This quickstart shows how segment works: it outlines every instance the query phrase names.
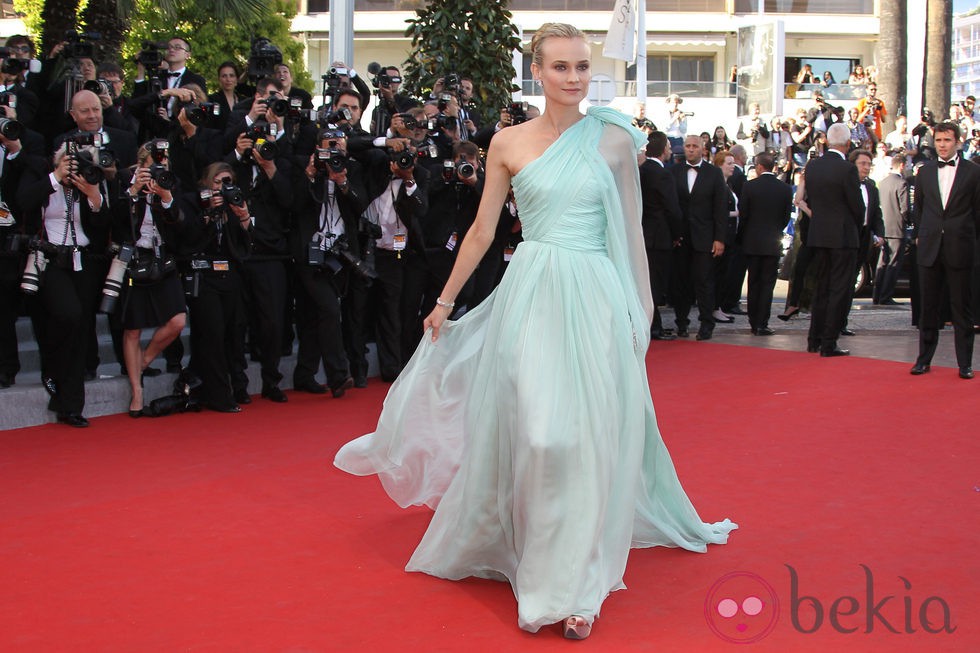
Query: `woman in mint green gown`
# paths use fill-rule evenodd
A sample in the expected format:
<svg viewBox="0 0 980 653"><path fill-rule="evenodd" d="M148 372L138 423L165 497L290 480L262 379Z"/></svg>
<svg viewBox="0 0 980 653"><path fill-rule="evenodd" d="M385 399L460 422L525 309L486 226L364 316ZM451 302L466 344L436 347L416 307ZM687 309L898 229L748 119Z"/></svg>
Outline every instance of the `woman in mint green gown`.
<svg viewBox="0 0 980 653"><path fill-rule="evenodd" d="M637 151L646 139L623 113L593 106L584 117L577 109L588 88L589 50L581 32L569 25L547 24L532 40L533 70L542 85L548 103L542 117L498 132L490 148L483 202L435 310L426 320L427 335L389 392L376 431L348 443L338 453L334 464L355 475L377 474L389 495L401 506L428 504L436 512L406 569L453 580L472 576L509 581L518 601L518 624L527 630L562 621L568 638L586 637L606 595L624 587L622 580L630 547L669 546L704 552L708 543L725 543L735 523L703 523L681 486L657 427L645 366L653 306L641 233ZM492 239L499 210L512 184L525 235L498 287L488 299L456 321L446 321L455 297Z"/></svg>

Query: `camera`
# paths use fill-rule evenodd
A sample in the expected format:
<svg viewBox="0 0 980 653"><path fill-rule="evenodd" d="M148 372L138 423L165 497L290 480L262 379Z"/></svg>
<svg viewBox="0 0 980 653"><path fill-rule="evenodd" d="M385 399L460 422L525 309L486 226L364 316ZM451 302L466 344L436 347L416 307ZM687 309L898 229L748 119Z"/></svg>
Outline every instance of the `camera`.
<svg viewBox="0 0 980 653"><path fill-rule="evenodd" d="M261 36L252 38L250 53L247 63L247 75L250 81L254 82L263 77L274 77L276 67L283 62L282 52L266 38Z"/></svg>
<svg viewBox="0 0 980 653"><path fill-rule="evenodd" d="M275 158L278 154L278 146L275 141L278 131L278 125L259 119L252 124L244 133L245 137L253 141L253 148L257 149L262 158L268 160Z"/></svg>
<svg viewBox="0 0 980 653"><path fill-rule="evenodd" d="M18 75L24 72L37 73L41 72L41 62L35 59L26 60L12 57L9 49L4 47L0 47L0 56L3 60L3 64L0 67L0 72L10 75Z"/></svg>
<svg viewBox="0 0 980 653"><path fill-rule="evenodd" d="M696 113L692 112L682 112L682 115L685 117L694 117Z"/></svg>
<svg viewBox="0 0 980 653"><path fill-rule="evenodd" d="M4 116L0 118L0 132L7 140L18 140L23 132L23 124L17 121Z"/></svg>
<svg viewBox="0 0 980 653"><path fill-rule="evenodd" d="M440 113L445 112L453 98L453 95L446 93L441 93L437 99L437 107Z"/></svg>
<svg viewBox="0 0 980 653"><path fill-rule="evenodd" d="M288 100L271 95L270 96L259 101L259 103L272 111L274 115L281 117L286 116L290 111L290 104Z"/></svg>
<svg viewBox="0 0 980 653"><path fill-rule="evenodd" d="M67 148L67 155L71 156L78 174L89 184L100 184L105 178L103 168L111 167L114 162L110 153L102 150L103 140L102 133L81 132L66 138ZM94 152L90 149L81 148L95 148Z"/></svg>
<svg viewBox="0 0 980 653"><path fill-rule="evenodd" d="M443 161L442 174L442 178L445 183L451 183L454 179L455 174L456 170L454 163L451 159L446 159Z"/></svg>
<svg viewBox="0 0 980 653"><path fill-rule="evenodd" d="M317 148L314 160L314 168L319 172L327 172L332 171L338 173L344 171L347 167L348 158L341 150L332 147L326 148Z"/></svg>
<svg viewBox="0 0 980 653"><path fill-rule="evenodd" d="M444 114L440 114L434 118L429 119L427 122L427 127L428 131L435 132L445 129L446 127L455 128L457 124L456 119Z"/></svg>
<svg viewBox="0 0 980 653"><path fill-rule="evenodd" d="M467 179L473 176L476 172L475 166L468 161L461 154L455 166L455 170L458 176L462 179Z"/></svg>
<svg viewBox="0 0 980 653"><path fill-rule="evenodd" d="M31 238L28 244L28 254L21 284L22 291L29 295L35 295L39 291L42 281L43 275L47 265L49 256L54 256L57 252L56 247L36 236Z"/></svg>
<svg viewBox="0 0 980 653"><path fill-rule="evenodd" d="M82 58L95 59L95 45L101 38L101 34L96 32L85 32L77 33L72 30L68 30L65 34L65 39L66 44L62 52L64 56L69 59L78 59Z"/></svg>
<svg viewBox="0 0 980 653"><path fill-rule="evenodd" d="M127 243L121 246L112 261L102 289L102 298L99 311L107 314L113 312L117 301L120 295L123 282L129 263L132 259L134 251L134 246Z"/></svg>
<svg viewBox="0 0 980 653"><path fill-rule="evenodd" d="M226 204L240 207L244 206L244 195L240 188L236 184L222 183L220 194Z"/></svg>
<svg viewBox="0 0 980 653"><path fill-rule="evenodd" d="M461 79L458 73L454 72L450 72L443 76L443 90L448 93L459 95L461 83Z"/></svg>
<svg viewBox="0 0 980 653"><path fill-rule="evenodd" d="M88 80L84 82L82 88L98 95L106 95L114 99L115 97L114 88L111 83L103 79L100 78L95 80Z"/></svg>
<svg viewBox="0 0 980 653"><path fill-rule="evenodd" d="M176 179L173 173L167 169L167 167L160 163L152 163L149 168L150 175L154 182L163 189L172 191L176 184Z"/></svg>
<svg viewBox="0 0 980 653"><path fill-rule="evenodd" d="M342 108L328 113L320 120L321 124L327 124L334 125L343 121L350 122L353 117L349 109L345 108Z"/></svg>
<svg viewBox="0 0 980 653"><path fill-rule="evenodd" d="M312 267L328 270L336 274L346 267L368 282L377 278L377 273L369 263L354 256L349 250L349 245L346 234L336 236L331 233L322 234L315 233L308 249L308 264ZM331 243L326 249L320 248L324 238Z"/></svg>
<svg viewBox="0 0 980 653"><path fill-rule="evenodd" d="M402 121L406 129L411 130L417 129L419 125L418 121L409 113L400 113L395 115L395 117L399 117Z"/></svg>
<svg viewBox="0 0 980 653"><path fill-rule="evenodd" d="M401 76L387 74L388 67L383 68L376 62L372 62L367 66L368 73L375 76L371 79L372 85L376 88L384 88L389 89L392 84L400 84L402 80Z"/></svg>
<svg viewBox="0 0 980 653"><path fill-rule="evenodd" d="M167 44L149 41L144 41L141 49L138 53L135 58L136 63L140 64L148 71L155 70L159 68L164 59L163 52L167 49Z"/></svg>
<svg viewBox="0 0 980 653"><path fill-rule="evenodd" d="M218 117L220 114L220 104L211 102L206 102L202 103L184 103L183 109L188 120L195 126L201 126L207 123L209 117Z"/></svg>
<svg viewBox="0 0 980 653"><path fill-rule="evenodd" d="M521 124L527 121L528 117L527 118L528 103L524 101L522 102L512 102L505 109L511 117L511 124L516 125Z"/></svg>
<svg viewBox="0 0 980 653"><path fill-rule="evenodd" d="M414 168L416 155L412 151L408 149L400 151L395 151L389 147L388 149L389 160L394 163L400 168L406 170Z"/></svg>

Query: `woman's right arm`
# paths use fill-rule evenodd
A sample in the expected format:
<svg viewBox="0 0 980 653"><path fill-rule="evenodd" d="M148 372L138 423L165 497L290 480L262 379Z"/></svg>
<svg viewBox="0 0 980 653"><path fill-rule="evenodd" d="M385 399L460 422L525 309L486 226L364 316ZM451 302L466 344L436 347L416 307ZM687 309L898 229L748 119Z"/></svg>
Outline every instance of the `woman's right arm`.
<svg viewBox="0 0 980 653"><path fill-rule="evenodd" d="M492 139L487 159L484 191L474 223L464 238L450 276L438 299L447 304L453 304L458 293L477 267L493 240L499 220L502 207L507 198L510 187L511 175L509 169L505 164L511 134L507 134L508 130L503 130ZM452 312L451 308L438 304L424 321L424 329L432 328L432 342L437 340L440 327Z"/></svg>

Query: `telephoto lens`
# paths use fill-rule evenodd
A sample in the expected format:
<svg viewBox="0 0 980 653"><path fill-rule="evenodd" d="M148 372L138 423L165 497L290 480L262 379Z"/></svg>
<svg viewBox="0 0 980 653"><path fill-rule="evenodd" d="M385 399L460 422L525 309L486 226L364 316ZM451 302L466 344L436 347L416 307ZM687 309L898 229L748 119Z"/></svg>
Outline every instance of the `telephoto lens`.
<svg viewBox="0 0 980 653"><path fill-rule="evenodd" d="M173 173L167 169L167 167L161 164L155 163L150 166L149 171L154 182L163 189L168 190L173 190L176 184L176 179Z"/></svg>
<svg viewBox="0 0 980 653"><path fill-rule="evenodd" d="M120 294L128 265L133 256L133 245L123 244L118 253L113 259L102 290L102 298L99 311L106 314L113 313Z"/></svg>
<svg viewBox="0 0 980 653"><path fill-rule="evenodd" d="M22 291L29 295L36 295L40 289L41 279L47 264L47 259L43 252L34 249L29 252L27 259L22 281L20 286Z"/></svg>

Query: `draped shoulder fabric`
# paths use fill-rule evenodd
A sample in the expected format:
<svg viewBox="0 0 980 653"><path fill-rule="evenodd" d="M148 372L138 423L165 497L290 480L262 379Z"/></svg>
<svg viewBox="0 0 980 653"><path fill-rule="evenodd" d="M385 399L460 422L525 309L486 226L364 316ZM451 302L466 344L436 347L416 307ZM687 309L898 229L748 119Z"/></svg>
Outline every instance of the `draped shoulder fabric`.
<svg viewBox="0 0 980 653"><path fill-rule="evenodd" d="M389 392L376 431L346 444L336 455L335 465L355 475L377 474L389 495L401 506L428 504L436 513L406 569L453 580L473 576L509 581L518 600L518 625L531 631L574 614L593 620L609 592L620 589L630 547L671 546L704 552L708 543L725 543L733 522L703 523L683 490L658 429L646 373L645 356L653 307L640 225L640 200L636 153L644 138L623 115L611 109L593 108L512 179L525 239L516 251L500 285L489 298L459 320L445 324L435 344L427 335Z"/></svg>

